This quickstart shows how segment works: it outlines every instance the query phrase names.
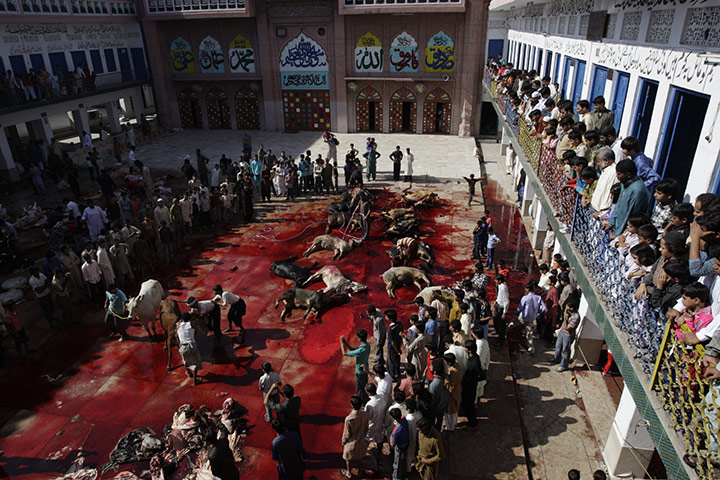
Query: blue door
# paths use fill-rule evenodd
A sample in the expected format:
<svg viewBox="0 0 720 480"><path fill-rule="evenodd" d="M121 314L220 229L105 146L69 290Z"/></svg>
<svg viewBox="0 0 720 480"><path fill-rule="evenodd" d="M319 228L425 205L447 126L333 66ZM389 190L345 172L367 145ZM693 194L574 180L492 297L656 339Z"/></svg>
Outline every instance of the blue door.
<svg viewBox="0 0 720 480"><path fill-rule="evenodd" d="M537 56L536 69L538 73L538 75L542 75L542 66L544 55L544 50L539 48Z"/></svg>
<svg viewBox="0 0 720 480"><path fill-rule="evenodd" d="M73 63L73 70L75 70L80 66L87 66L88 64L85 51L71 51L71 56Z"/></svg>
<svg viewBox="0 0 720 480"><path fill-rule="evenodd" d="M10 55L9 58L11 68L15 76L24 75L27 73L24 56L22 55Z"/></svg>
<svg viewBox="0 0 720 480"><path fill-rule="evenodd" d="M139 80L143 80L148 78L147 65L146 67L144 52L142 48L131 48L131 53L135 75L135 79Z"/></svg>
<svg viewBox="0 0 720 480"><path fill-rule="evenodd" d="M90 56L92 63L92 68L95 73L98 74L104 73L104 70L101 57L99 50L90 50Z"/></svg>
<svg viewBox="0 0 720 480"><path fill-rule="evenodd" d="M566 56L564 65L563 74L561 85L562 97L566 100L568 97L568 93L569 91L568 86L570 83L570 76L571 58Z"/></svg>
<svg viewBox="0 0 720 480"><path fill-rule="evenodd" d="M488 51L487 55L488 61L490 57L492 57L497 60L498 59L498 55L503 53L504 44L504 40L500 39L490 39L488 43Z"/></svg>
<svg viewBox="0 0 720 480"><path fill-rule="evenodd" d="M622 72L616 72L616 77L612 103L612 110L614 113L614 127L619 137L619 129L620 127L626 99L630 78L629 74Z"/></svg>
<svg viewBox="0 0 720 480"><path fill-rule="evenodd" d="M117 51L120 68L121 73L121 77L123 81L129 81L133 78L130 64L130 60L128 52L126 48L118 48Z"/></svg>
<svg viewBox="0 0 720 480"><path fill-rule="evenodd" d="M40 71L41 69L45 67L45 62L42 54L31 54L30 57L31 64L32 68L36 73Z"/></svg>
<svg viewBox="0 0 720 480"><path fill-rule="evenodd" d="M641 149L644 150L648 134L651 121L658 88L658 82L642 78L641 81L632 131L632 136L638 138Z"/></svg>
<svg viewBox="0 0 720 480"><path fill-rule="evenodd" d="M104 51L105 63L107 67L107 71L110 72L115 72L117 69L114 52L113 49L105 49Z"/></svg>
<svg viewBox="0 0 720 480"><path fill-rule="evenodd" d="M561 84L561 80L559 76L560 72L560 64L561 54L558 53L554 55L554 72L553 76L552 81Z"/></svg>
<svg viewBox="0 0 720 480"><path fill-rule="evenodd" d="M575 73L572 96L573 102L576 106L578 101L582 99L582 91L586 65L585 61L576 60Z"/></svg>
<svg viewBox="0 0 720 480"><path fill-rule="evenodd" d="M551 66L553 55L552 51L547 51L546 54L544 69L544 76L550 76L551 70Z"/></svg>
<svg viewBox="0 0 720 480"><path fill-rule="evenodd" d="M607 80L608 72L607 68L596 66L594 69L592 85L591 86L591 94L589 95L589 99L591 103L591 109L592 107L592 102L596 97L604 95L606 80Z"/></svg>
<svg viewBox="0 0 720 480"><path fill-rule="evenodd" d="M68 69L65 54L64 52L54 52L48 54L51 69L54 73L58 69L62 72L63 76L67 76L68 72Z"/></svg>
<svg viewBox="0 0 720 480"><path fill-rule="evenodd" d="M662 178L674 178L680 185L680 191L684 192L686 187L698 143L702 133L702 120L706 115L710 97L678 88L674 86L671 90L671 99L670 106L664 125L660 151L655 167Z"/></svg>

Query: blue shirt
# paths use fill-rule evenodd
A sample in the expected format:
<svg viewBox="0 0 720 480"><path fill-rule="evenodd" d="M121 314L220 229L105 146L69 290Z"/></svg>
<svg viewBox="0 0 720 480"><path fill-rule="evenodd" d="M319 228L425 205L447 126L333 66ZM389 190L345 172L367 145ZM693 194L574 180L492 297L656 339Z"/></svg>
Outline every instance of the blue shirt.
<svg viewBox="0 0 720 480"><path fill-rule="evenodd" d="M356 375L359 374L368 373L369 369L369 363L370 347L367 342L363 342L355 349L348 352L347 351L347 355L356 358L356 364L355 371ZM365 365L365 370L360 369L361 365Z"/></svg>
<svg viewBox="0 0 720 480"><path fill-rule="evenodd" d="M125 303L127 302L127 298L125 294L119 289L117 289L115 294L114 294L106 290L106 296L108 300L108 307L114 314L122 316L125 312Z"/></svg>
<svg viewBox="0 0 720 480"><path fill-rule="evenodd" d="M536 320L538 314L543 313L547 311L546 305L540 296L532 292L531 292L523 296L517 308L517 312L526 322Z"/></svg>
<svg viewBox="0 0 720 480"><path fill-rule="evenodd" d="M633 159L634 162L637 168L637 174L646 186L649 195L652 196L655 184L661 179L658 173L654 170L653 165L654 161L650 158L644 155L644 153L638 153Z"/></svg>
<svg viewBox="0 0 720 480"><path fill-rule="evenodd" d="M487 248L490 249L494 248L496 244L500 242L500 239L494 233L488 236Z"/></svg>
<svg viewBox="0 0 720 480"><path fill-rule="evenodd" d="M437 325L435 320L431 319L429 319L425 324L425 331L424 333L432 337L432 342L433 344L437 344Z"/></svg>
<svg viewBox="0 0 720 480"><path fill-rule="evenodd" d="M292 479L301 478L304 471L302 457L302 443L300 437L297 432L292 431L288 431L278 435L272 440L271 447L272 459L278 461L277 468L281 478L285 478Z"/></svg>
<svg viewBox="0 0 720 480"><path fill-rule="evenodd" d="M407 420L403 416L395 428L391 436L394 444L399 447L404 448L409 445L409 426Z"/></svg>
<svg viewBox="0 0 720 480"><path fill-rule="evenodd" d="M635 177L621 185L621 193L613 211L608 220L611 230L619 235L625 228L629 216L638 213L645 213L648 211L649 197L647 189L642 181L639 177Z"/></svg>

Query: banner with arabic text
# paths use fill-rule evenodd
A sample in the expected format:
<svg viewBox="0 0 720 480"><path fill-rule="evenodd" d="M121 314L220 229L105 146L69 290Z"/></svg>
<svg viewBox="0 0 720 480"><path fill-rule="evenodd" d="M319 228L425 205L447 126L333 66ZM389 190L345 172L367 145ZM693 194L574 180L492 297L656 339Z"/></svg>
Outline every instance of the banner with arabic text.
<svg viewBox="0 0 720 480"><path fill-rule="evenodd" d="M390 72L417 72L419 64L418 57L418 45L414 37L406 32L403 32L394 38L391 44L390 55Z"/></svg>
<svg viewBox="0 0 720 480"><path fill-rule="evenodd" d="M199 53L201 68L201 73L225 73L224 58L221 46L217 40L210 36L207 36L200 44Z"/></svg>
<svg viewBox="0 0 720 480"><path fill-rule="evenodd" d="M229 48L229 53L230 71L233 73L255 73L255 64L254 51L251 42L243 36L239 34L231 42Z"/></svg>
<svg viewBox="0 0 720 480"><path fill-rule="evenodd" d="M181 37L178 37L171 43L170 54L172 69L173 74L187 74L195 73L194 55L190 43Z"/></svg>
<svg viewBox="0 0 720 480"><path fill-rule="evenodd" d="M441 30L441 31L431 37L427 44L425 58L425 72L453 72L455 61L455 49L453 40Z"/></svg>
<svg viewBox="0 0 720 480"><path fill-rule="evenodd" d="M355 50L355 72L383 72L383 49L380 39L372 33L367 32L358 39Z"/></svg>
<svg viewBox="0 0 720 480"><path fill-rule="evenodd" d="M302 33L293 39L283 48L280 58L281 86L282 90L329 90L329 69L327 57L324 49L315 41Z"/></svg>

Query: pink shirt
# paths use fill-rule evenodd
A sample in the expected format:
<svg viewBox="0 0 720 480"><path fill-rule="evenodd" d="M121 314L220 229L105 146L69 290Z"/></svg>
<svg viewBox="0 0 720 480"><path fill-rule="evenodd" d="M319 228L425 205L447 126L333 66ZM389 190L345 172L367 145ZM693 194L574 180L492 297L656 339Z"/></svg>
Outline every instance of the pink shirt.
<svg viewBox="0 0 720 480"><path fill-rule="evenodd" d="M709 325L713 319L711 308L711 305L698 310L691 318L685 317L685 324L695 333ZM676 334L681 341L682 339L682 331L680 327L676 326Z"/></svg>

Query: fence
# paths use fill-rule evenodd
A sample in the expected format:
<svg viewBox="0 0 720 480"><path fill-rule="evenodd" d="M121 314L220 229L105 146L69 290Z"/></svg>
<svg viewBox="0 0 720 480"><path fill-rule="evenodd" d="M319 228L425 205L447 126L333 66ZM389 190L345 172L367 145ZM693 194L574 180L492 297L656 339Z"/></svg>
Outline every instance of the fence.
<svg viewBox="0 0 720 480"><path fill-rule="evenodd" d="M673 422L672 426L682 437L685 443L685 453L696 459L696 471L700 479L712 479L720 468L720 456L718 452L718 414L720 410L720 380L708 381L703 378L702 353L696 349L692 349L679 340L673 331L666 335L667 320L660 310L651 307L646 297L638 301L634 297L636 287L624 276L625 266L616 248L612 247L608 236L588 209L583 207L574 189L560 189L567 179L563 172L564 166L551 150L540 144L540 140L532 135L529 125L521 118L496 83L486 77L486 84L522 150L522 154L534 170L552 206L554 214L567 229L571 242L577 251L594 284L593 288L612 316L609 320L625 334L625 339L649 380L657 364L657 376L653 387Z"/></svg>

